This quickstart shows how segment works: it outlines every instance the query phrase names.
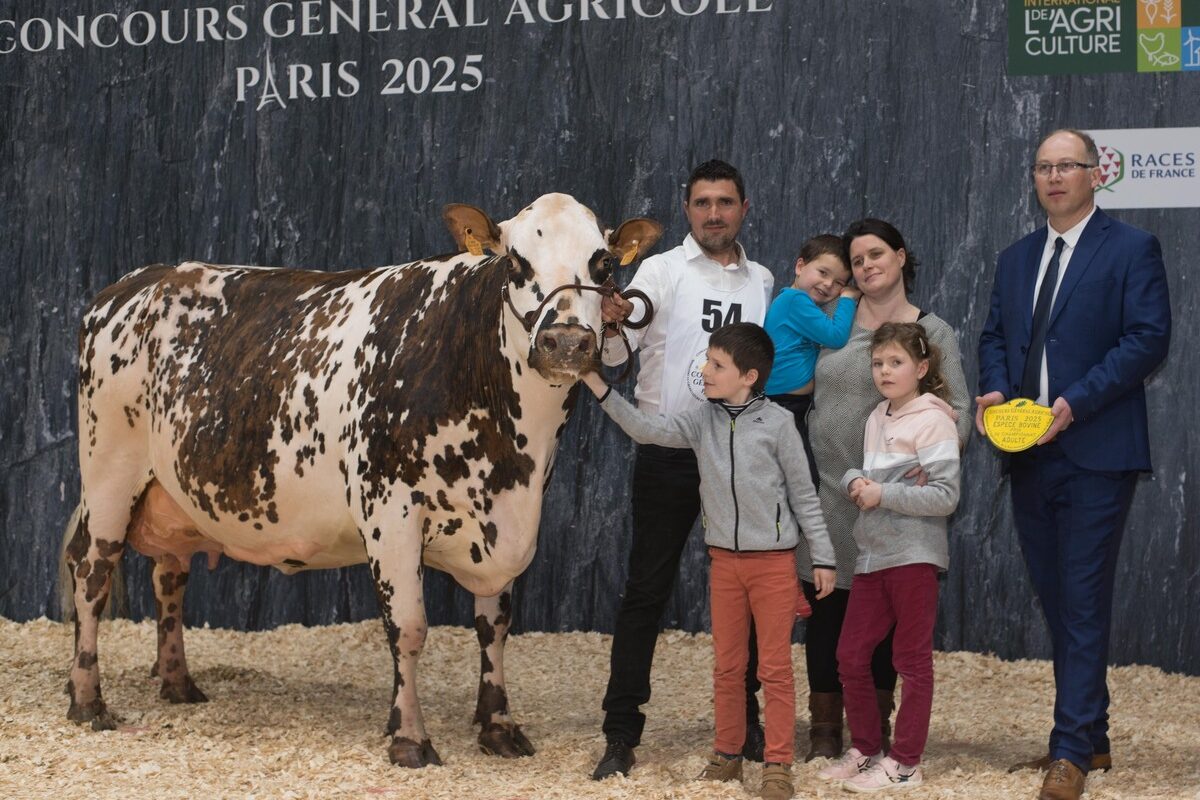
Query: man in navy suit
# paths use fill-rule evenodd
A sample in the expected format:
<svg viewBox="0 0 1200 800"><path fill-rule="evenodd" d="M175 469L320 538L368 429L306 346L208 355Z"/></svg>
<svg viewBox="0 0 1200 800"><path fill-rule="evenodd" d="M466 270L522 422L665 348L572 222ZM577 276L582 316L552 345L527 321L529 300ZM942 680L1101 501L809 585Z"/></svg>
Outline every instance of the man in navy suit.
<svg viewBox="0 0 1200 800"><path fill-rule="evenodd" d="M1094 192L1100 181L1097 146L1087 133L1060 129L1043 139L1031 172L1039 202L1048 215L1048 224L1004 250L998 259L989 315L979 341L980 383L976 421L981 434L984 408L1021 396L1051 407L1054 421L1034 447L1009 459L1014 516L1022 551L1052 637L1056 694L1053 727L1046 756L1015 766L1049 769L1038 800L1076 800L1082 793L1088 770L1109 768L1107 660L1116 559L1138 472L1151 470L1144 382L1168 354L1171 309L1160 245L1154 236L1109 217L1094 205Z"/></svg>

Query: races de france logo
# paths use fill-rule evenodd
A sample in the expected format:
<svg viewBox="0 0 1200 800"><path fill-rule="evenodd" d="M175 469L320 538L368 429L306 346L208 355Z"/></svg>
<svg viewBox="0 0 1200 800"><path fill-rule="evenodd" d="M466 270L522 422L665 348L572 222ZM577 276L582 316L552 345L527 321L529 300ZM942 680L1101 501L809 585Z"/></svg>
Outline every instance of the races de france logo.
<svg viewBox="0 0 1200 800"><path fill-rule="evenodd" d="M1099 166L1101 170L1101 180L1095 191L1113 191L1112 186L1121 181L1125 175L1125 160L1123 154L1114 148L1106 146L1099 146Z"/></svg>

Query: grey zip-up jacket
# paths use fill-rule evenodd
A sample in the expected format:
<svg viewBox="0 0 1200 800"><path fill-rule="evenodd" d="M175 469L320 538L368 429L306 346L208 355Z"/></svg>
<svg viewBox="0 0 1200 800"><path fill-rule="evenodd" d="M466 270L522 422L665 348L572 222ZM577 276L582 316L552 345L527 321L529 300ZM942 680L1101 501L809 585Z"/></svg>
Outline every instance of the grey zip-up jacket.
<svg viewBox="0 0 1200 800"><path fill-rule="evenodd" d="M890 401L884 399L869 416L864 433L864 468L847 470L842 480L841 487L848 495L850 484L857 478L864 477L883 485L880 506L859 513L853 533L859 551L854 574L870 573L893 567L919 563L933 564L943 572L948 566L947 518L957 507L960 489L960 465L959 440L955 424L957 412L935 395L926 393L907 403L897 411L889 412ZM904 474L920 464L929 479L926 486L917 486L914 479L904 479Z"/></svg>
<svg viewBox="0 0 1200 800"><path fill-rule="evenodd" d="M835 557L810 475L804 446L791 413L760 395L738 414L717 403L710 402L671 416L650 415L636 408L610 389L600 406L631 438L640 443L679 448L689 447L696 452L701 481L700 491L704 514L705 542L712 546L735 551L792 550L798 543L802 527L816 565L834 565Z"/></svg>

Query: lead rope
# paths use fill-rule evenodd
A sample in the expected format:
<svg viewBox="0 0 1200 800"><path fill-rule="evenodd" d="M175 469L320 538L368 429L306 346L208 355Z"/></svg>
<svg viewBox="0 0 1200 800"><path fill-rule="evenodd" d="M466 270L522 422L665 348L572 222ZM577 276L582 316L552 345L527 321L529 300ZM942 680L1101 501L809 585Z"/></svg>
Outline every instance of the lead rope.
<svg viewBox="0 0 1200 800"><path fill-rule="evenodd" d="M557 287L548 294L536 309L522 315L511 301L507 281L503 284L502 295L509 308L531 338L531 347L533 343L533 332L536 323L540 318L550 300L559 292L570 289L596 291L604 297L610 297L618 291L611 274L602 285L590 286L578 283L568 284ZM616 382L621 383L627 379L633 367L633 351L624 328L639 330L648 326L653 319L654 311L653 303L645 293L635 289L630 289L621 294L626 299L637 298L645 304L645 313L636 323L625 319L622 323L608 322L603 324L600 332L602 349L605 337L605 330L616 329L627 351L626 365L621 375Z"/></svg>

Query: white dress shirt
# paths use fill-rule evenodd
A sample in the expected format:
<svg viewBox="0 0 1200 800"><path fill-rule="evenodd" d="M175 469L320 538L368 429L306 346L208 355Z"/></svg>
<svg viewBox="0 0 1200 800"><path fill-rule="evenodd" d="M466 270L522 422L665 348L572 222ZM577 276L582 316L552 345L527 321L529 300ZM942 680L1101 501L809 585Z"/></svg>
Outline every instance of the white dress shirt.
<svg viewBox="0 0 1200 800"><path fill-rule="evenodd" d="M634 394L639 408L649 413L673 415L704 401L699 372L713 327L732 321L763 323L774 286L774 277L767 268L746 258L743 248L737 244L738 261L726 267L710 258L689 233L680 246L644 260L628 288L643 291L653 303L655 316L648 328L626 331L633 349L641 349L641 363ZM605 365L617 366L626 360L626 351L618 336L605 339L602 355ZM635 299L630 319L639 320L644 312L643 304Z"/></svg>
<svg viewBox="0 0 1200 800"><path fill-rule="evenodd" d="M1084 230L1095 212L1096 208L1093 204L1092 209L1085 218L1067 231L1059 232L1047 221L1048 234L1038 272L1034 284L1033 306L1035 309L1042 281L1045 275L1054 252L1056 239L1061 236L1065 241L1059 260L1057 279L1051 301L1051 313L1072 255ZM1049 407L1055 398L1049 398L1048 379L1048 370L1045 347L1043 349L1040 373L1039 392L1036 402Z"/></svg>

